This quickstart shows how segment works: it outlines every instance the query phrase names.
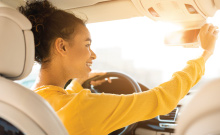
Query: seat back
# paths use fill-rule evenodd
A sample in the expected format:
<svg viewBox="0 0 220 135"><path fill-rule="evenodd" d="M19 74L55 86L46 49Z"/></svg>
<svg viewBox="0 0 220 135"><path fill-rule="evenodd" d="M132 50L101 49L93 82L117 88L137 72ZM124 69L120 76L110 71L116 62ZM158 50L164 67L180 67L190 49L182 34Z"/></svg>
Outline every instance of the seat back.
<svg viewBox="0 0 220 135"><path fill-rule="evenodd" d="M201 88L199 92L195 94L191 101L185 106L182 109L180 117L178 118L177 125L176 134L174 135L219 135L220 133L220 78L212 81L208 83Z"/></svg>
<svg viewBox="0 0 220 135"><path fill-rule="evenodd" d="M13 9L6 7L0 7L0 94L0 119L9 123L18 129L24 134L33 135L68 135L67 131L62 123L51 106L41 97L37 94L30 90L12 81L17 80L24 78L30 73L34 62L34 43L33 34L31 31L31 24L27 18L17 11ZM5 122L0 122L0 133L6 129L1 124Z"/></svg>

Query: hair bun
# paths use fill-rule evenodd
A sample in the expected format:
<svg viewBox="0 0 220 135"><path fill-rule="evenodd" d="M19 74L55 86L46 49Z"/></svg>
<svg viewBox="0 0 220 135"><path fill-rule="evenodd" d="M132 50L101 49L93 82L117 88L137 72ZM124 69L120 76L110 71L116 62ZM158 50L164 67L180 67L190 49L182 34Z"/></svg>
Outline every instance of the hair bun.
<svg viewBox="0 0 220 135"><path fill-rule="evenodd" d="M23 14L31 21L32 25L32 30L34 34L35 43L35 47L39 46L40 44L42 34L41 34L44 30L44 24L49 16L51 16L56 10L56 9L52 4L45 0L46 1L41 1L31 2L33 3L26 2L26 5L24 6L19 7L19 11Z"/></svg>

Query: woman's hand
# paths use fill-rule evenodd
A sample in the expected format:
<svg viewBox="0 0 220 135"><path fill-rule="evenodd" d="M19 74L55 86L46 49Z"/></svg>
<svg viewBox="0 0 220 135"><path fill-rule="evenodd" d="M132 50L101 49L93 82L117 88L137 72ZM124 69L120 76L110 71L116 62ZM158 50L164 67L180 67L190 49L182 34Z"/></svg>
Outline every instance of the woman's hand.
<svg viewBox="0 0 220 135"><path fill-rule="evenodd" d="M81 84L81 85L87 80L96 76L97 76L101 75L99 76L104 75L107 73L105 72L90 72L88 77L82 78L77 78L73 80L75 80ZM107 80L105 79L102 80L92 81L89 83L94 86L96 86L100 85ZM109 79L108 77L108 82L111 83L110 77Z"/></svg>
<svg viewBox="0 0 220 135"><path fill-rule="evenodd" d="M203 56L205 60L205 61L213 54L215 46L216 41L218 37L218 32L220 31L216 30L219 28L216 26L211 25L213 24L207 24L203 25L200 31L199 35L199 39L201 46L204 50L202 57Z"/></svg>

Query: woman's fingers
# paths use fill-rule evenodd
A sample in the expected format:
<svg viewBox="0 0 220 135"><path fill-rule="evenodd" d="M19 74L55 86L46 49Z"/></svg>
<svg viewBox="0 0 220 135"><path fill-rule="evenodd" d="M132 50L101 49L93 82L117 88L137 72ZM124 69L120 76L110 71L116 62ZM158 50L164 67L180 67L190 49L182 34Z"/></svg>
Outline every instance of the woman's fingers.
<svg viewBox="0 0 220 135"><path fill-rule="evenodd" d="M199 33L204 35L208 33L212 33L213 35L217 35L218 33L218 26L214 26L213 24L207 24L203 25L200 31L201 32Z"/></svg>
<svg viewBox="0 0 220 135"><path fill-rule="evenodd" d="M200 33L204 33L207 32L211 24L206 24L202 26L200 32Z"/></svg>
<svg viewBox="0 0 220 135"><path fill-rule="evenodd" d="M217 38L218 36L219 30L215 30L213 33Z"/></svg>
<svg viewBox="0 0 220 135"><path fill-rule="evenodd" d="M97 81L91 81L90 84L94 86L97 86L102 84L105 80L99 80Z"/></svg>
<svg viewBox="0 0 220 135"><path fill-rule="evenodd" d="M210 24L207 31L213 33L215 26L212 25L214 24Z"/></svg>
<svg viewBox="0 0 220 135"><path fill-rule="evenodd" d="M111 79L109 78L108 77L108 82L111 83L112 83Z"/></svg>
<svg viewBox="0 0 220 135"><path fill-rule="evenodd" d="M208 32L215 34L213 33L219 28L216 26L211 25L208 30Z"/></svg>
<svg viewBox="0 0 220 135"><path fill-rule="evenodd" d="M216 35L217 33L218 35L218 29L217 31L218 27L213 25L214 24L206 24L204 25L203 25L200 31L200 34L204 34L203 35L207 33L208 31L208 33L212 33Z"/></svg>
<svg viewBox="0 0 220 135"><path fill-rule="evenodd" d="M106 81L104 78L103 80L91 81L90 83L91 85L96 86L100 85Z"/></svg>
<svg viewBox="0 0 220 135"><path fill-rule="evenodd" d="M91 81L90 83L91 85L96 86L101 85L103 83L107 81L109 83L111 83L111 79L109 78L106 79L108 80L104 79L95 81Z"/></svg>

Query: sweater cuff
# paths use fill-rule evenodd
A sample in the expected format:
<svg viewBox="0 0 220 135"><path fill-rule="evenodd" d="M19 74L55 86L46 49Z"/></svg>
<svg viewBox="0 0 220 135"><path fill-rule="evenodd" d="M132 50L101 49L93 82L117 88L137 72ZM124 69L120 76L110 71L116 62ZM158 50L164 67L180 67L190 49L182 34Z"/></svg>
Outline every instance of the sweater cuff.
<svg viewBox="0 0 220 135"><path fill-rule="evenodd" d="M205 61L203 57L202 56L198 58L193 60L189 60L187 63L187 64L194 63L198 64L199 65L201 70L201 74L204 75L205 71Z"/></svg>

